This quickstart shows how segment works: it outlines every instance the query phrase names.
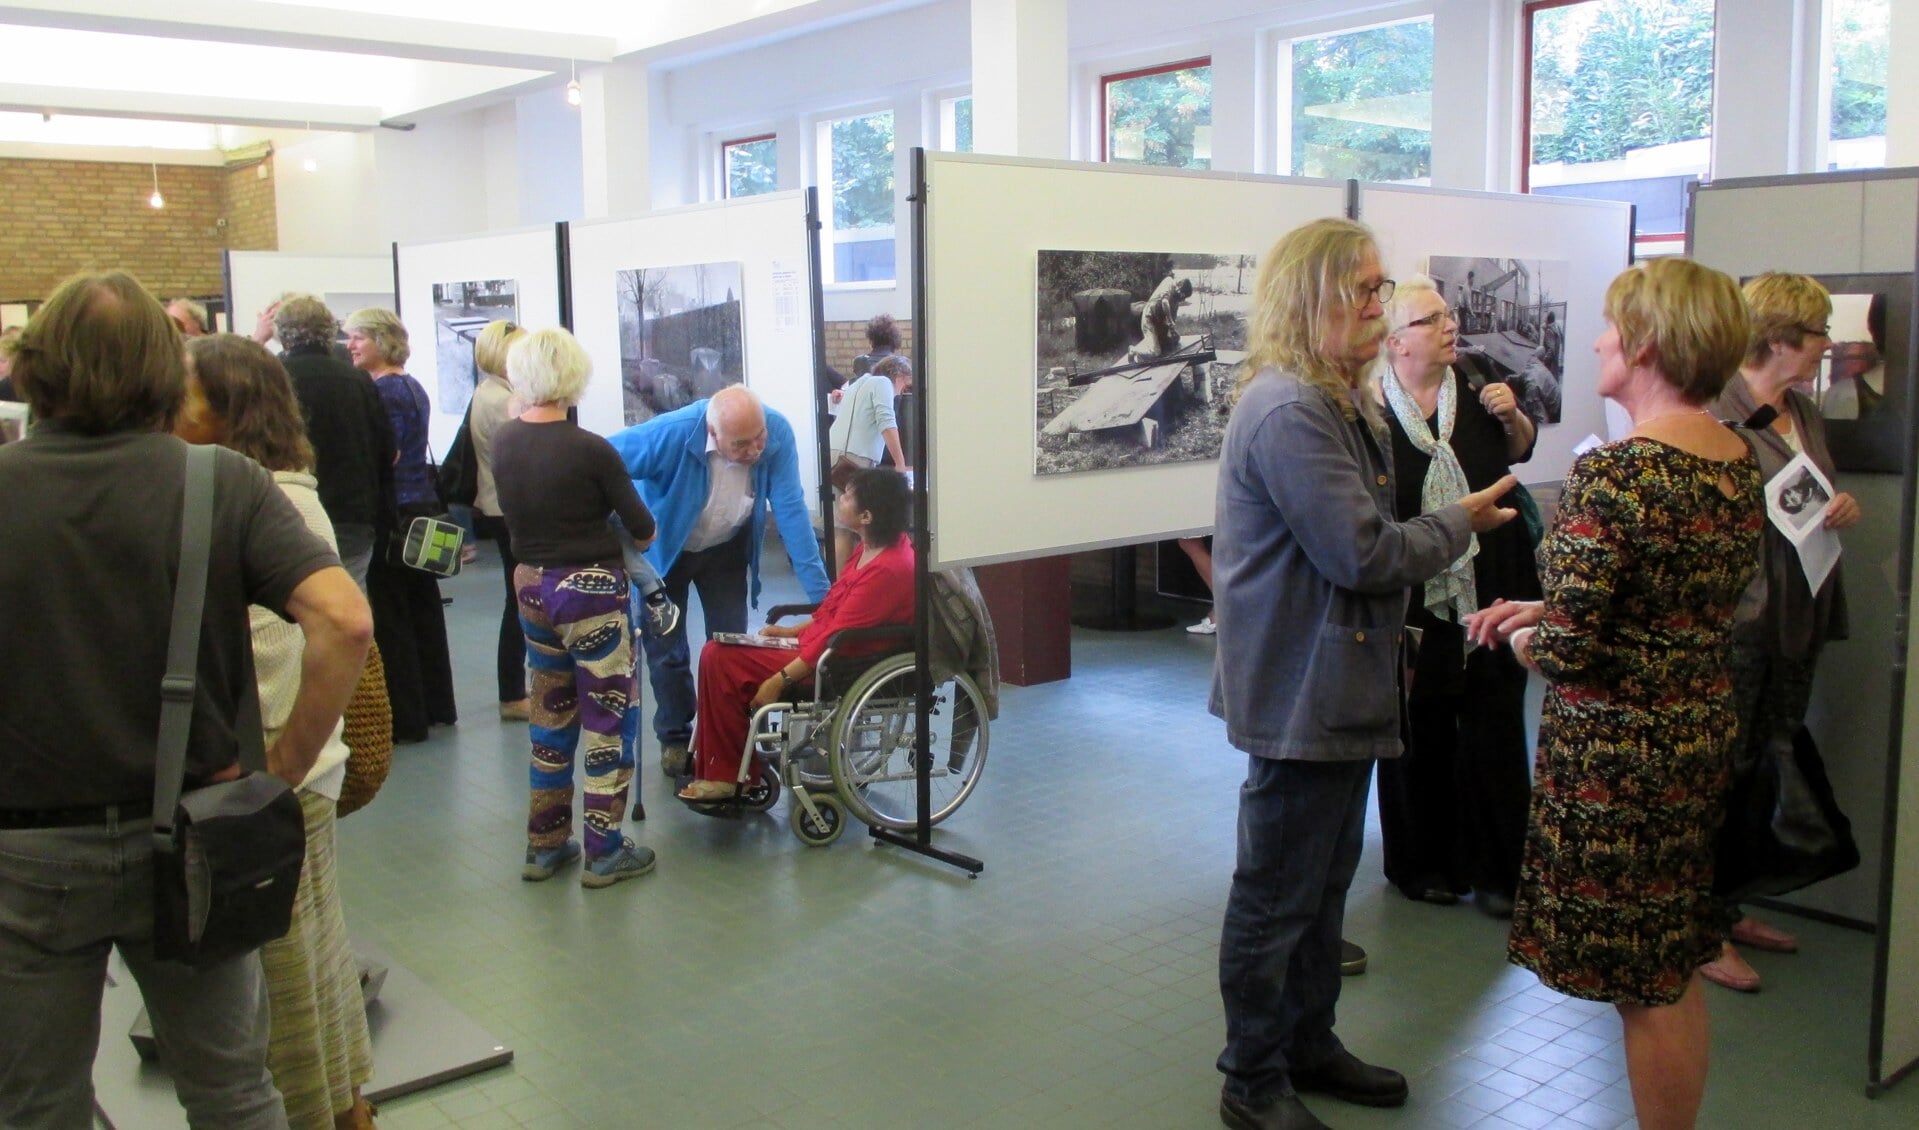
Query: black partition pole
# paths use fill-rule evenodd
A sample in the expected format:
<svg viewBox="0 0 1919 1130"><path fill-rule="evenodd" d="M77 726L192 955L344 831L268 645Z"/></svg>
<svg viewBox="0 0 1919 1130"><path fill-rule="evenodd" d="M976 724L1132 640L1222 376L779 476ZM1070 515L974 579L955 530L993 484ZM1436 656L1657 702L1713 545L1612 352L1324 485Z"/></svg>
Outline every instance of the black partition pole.
<svg viewBox="0 0 1919 1130"><path fill-rule="evenodd" d="M394 292L394 300L393 311L396 316L401 316L400 271L398 254L399 244L395 241L390 244L393 264Z"/></svg>
<svg viewBox="0 0 1919 1130"><path fill-rule="evenodd" d="M572 333L573 327L573 311L570 254L570 223L558 220L555 226L558 297L558 320L560 326Z"/></svg>
<svg viewBox="0 0 1919 1130"><path fill-rule="evenodd" d="M829 411L831 383L827 376L827 369L821 254L822 225L817 185L805 188L805 217L809 271L809 300L813 339L813 364L815 379L815 410L816 458L818 466L818 498L822 520L822 560L830 580L837 580L837 564L834 539L834 501L830 476L831 463L830 436L832 417Z"/></svg>
<svg viewBox="0 0 1919 1130"><path fill-rule="evenodd" d="M932 689L930 645L931 597L929 499L931 436L927 423L931 376L927 362L926 219L928 201L925 149L916 146L911 153L912 179L911 205L912 303L915 381L919 391L914 400L914 425L919 438L913 492L913 538L915 550L915 608L914 631L918 692L916 700L915 751L917 806L916 831L910 837L875 825L868 830L873 838L961 868L974 878L985 868L981 860L933 846L930 813L930 724Z"/></svg>
<svg viewBox="0 0 1919 1130"><path fill-rule="evenodd" d="M228 319L228 328L230 332L237 332L234 321L236 307L230 249L222 249L222 268L224 301L227 309Z"/></svg>

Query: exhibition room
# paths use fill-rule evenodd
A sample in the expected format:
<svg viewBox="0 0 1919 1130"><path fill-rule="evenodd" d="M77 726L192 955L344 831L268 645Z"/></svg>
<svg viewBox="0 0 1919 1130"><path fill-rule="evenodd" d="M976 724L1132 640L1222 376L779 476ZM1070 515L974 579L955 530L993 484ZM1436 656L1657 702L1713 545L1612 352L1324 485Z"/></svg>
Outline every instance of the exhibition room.
<svg viewBox="0 0 1919 1130"><path fill-rule="evenodd" d="M328 875L364 1046L318 1124L430 1127L1913 1127L1919 1114L1919 732L1910 608L1918 559L1919 78L1887 61L1919 52L1919 0L588 0L543 6L403 0L26 0L0 5L0 323L15 376L0 404L0 482L33 491L26 454L81 435L50 388L66 279L126 270L188 336L188 406L217 397L220 341L293 378L338 559L353 567L297 353L373 378L387 457L375 539L344 592L384 661L335 734L354 801L327 796ZM1671 440L1660 423L1759 446L1739 552L1724 600L1688 586L1635 660L1591 675L1559 652L1588 572L1656 557L1652 533L1594 530L1608 460ZM1674 898L1666 879L1594 863L1636 835L1624 794L1686 792L1657 758L1697 743L1714 758L1692 842L1704 855L1671 992L1623 994L1553 967L1552 946L1654 960L1564 908L1552 871L1584 855L1615 923ZM1712 719L1700 739L1651 735L1627 784L1560 791L1558 761L1593 700L1661 678L1699 621ZM104 959L90 1104L101 1127L186 1127L188 1094L141 990L151 959ZM586 523L613 630L582 643L543 584L578 492L531 496L491 461L558 483L560 457L524 454L544 422L625 469ZM79 823L69 801L0 801L0 990L24 1002L53 902L11 904L27 835ZM1761 698L1779 740L1753 739L1740 631L1791 589L1824 633ZM1711 286L1741 297L1722 327L1737 351L1702 395L1647 342L1698 329L1679 309ZM63 1126L38 1099L24 1023L0 1058L0 1114ZM51 566L0 548L15 633L81 631L27 613ZM1307 739L1257 730L1292 695L1316 720L1364 696L1374 716ZM1324 400L1328 431L1252 420L1294 356L1286 388ZM1286 775L1333 764L1358 772L1347 824ZM1733 396L1789 349L1802 366L1757 413ZM748 718L744 753L701 744L717 710ZM1769 280L1785 277L1813 306L1768 320ZM308 630L301 584L255 615ZM901 585L896 616L864 617L885 572ZM1689 294L1634 298L1686 259ZM1496 599L1542 618L1475 632ZM1302 231L1355 240L1357 259L1306 247ZM1296 566L1322 580L1328 612L1286 582ZM1705 1080L1673 1116L1667 1071ZM32 726L0 721L25 770ZM302 345L294 309L319 311L319 343ZM827 644L796 624L868 630ZM1579 803L1592 839L1562 844ZM1686 392L1661 419L1658 380Z"/></svg>

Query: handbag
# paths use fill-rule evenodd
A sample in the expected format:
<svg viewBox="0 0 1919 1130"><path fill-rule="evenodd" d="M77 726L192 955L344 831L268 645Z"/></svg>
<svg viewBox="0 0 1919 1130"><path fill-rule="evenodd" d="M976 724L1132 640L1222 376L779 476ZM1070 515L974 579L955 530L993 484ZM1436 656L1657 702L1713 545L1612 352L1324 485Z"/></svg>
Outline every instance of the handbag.
<svg viewBox="0 0 1919 1130"><path fill-rule="evenodd" d="M183 792L186 753L198 680L198 651L213 523L214 447L189 447L179 566L172 613L155 770L153 817L153 951L156 958L204 969L249 952L287 934L306 848L302 805L284 781L266 771L263 726L251 672L240 701L236 729L241 775L234 779Z"/></svg>
<svg viewBox="0 0 1919 1130"><path fill-rule="evenodd" d="M852 480L860 471L872 467L875 463L844 449L852 432L852 421L867 393L867 377L863 376L856 381L855 399L842 406L829 431L829 448L835 457L827 476L835 491L843 492L849 487Z"/></svg>
<svg viewBox="0 0 1919 1130"><path fill-rule="evenodd" d="M390 773L393 747L390 706L383 663L377 644L371 644L359 680L344 712L343 740L349 750L336 811L342 817L360 809L372 800Z"/></svg>
<svg viewBox="0 0 1919 1130"><path fill-rule="evenodd" d="M1795 733L1788 749L1774 742L1745 776L1734 781L1728 795L1726 819L1717 847L1713 890L1716 896L1732 901L1786 894L1858 867L1861 857L1848 819L1838 806L1821 755L1810 732L1802 724Z"/></svg>
<svg viewBox="0 0 1919 1130"><path fill-rule="evenodd" d="M472 506L477 498L478 480L478 462L471 438L471 403L443 461L439 463L436 473L436 483L440 498L448 506L461 505Z"/></svg>
<svg viewBox="0 0 1919 1130"><path fill-rule="evenodd" d="M829 472L829 480L836 491L843 492L850 487L852 480L859 472L872 466L870 462L863 461L857 456L847 452L840 452Z"/></svg>
<svg viewBox="0 0 1919 1130"><path fill-rule="evenodd" d="M392 563L432 574L438 577L453 577L461 571L461 551L465 543L466 531L442 510L428 502L400 508L400 526L389 541L388 554Z"/></svg>

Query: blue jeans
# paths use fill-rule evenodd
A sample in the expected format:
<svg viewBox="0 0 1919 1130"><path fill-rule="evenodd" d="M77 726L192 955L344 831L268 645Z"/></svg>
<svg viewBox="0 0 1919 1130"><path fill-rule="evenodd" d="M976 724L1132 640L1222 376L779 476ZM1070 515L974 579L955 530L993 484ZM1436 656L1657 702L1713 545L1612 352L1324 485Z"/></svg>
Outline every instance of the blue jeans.
<svg viewBox="0 0 1919 1130"><path fill-rule="evenodd" d="M100 1010L110 951L118 948L143 994L164 1062L192 1127L228 1130L284 1130L288 1121L266 1065L269 1024L268 998L257 952L202 971L152 958L152 892L150 820L136 819L74 828L0 830L0 1126L60 1130L93 1126L92 1064L100 1038Z"/></svg>
<svg viewBox="0 0 1919 1130"><path fill-rule="evenodd" d="M696 708L695 688L687 636L689 620L687 599L690 589L698 588L706 633L745 632L751 525L749 521L732 539L707 549L680 553L663 580L667 597L681 608L683 616L673 632L663 637L655 635L643 616L638 617L655 704L653 728L661 746L688 747Z"/></svg>
<svg viewBox="0 0 1919 1130"><path fill-rule="evenodd" d="M1237 860L1219 948L1221 992L1227 1024L1227 1044L1216 1065L1226 1076L1225 1090L1240 1101L1260 1105L1291 1091L1290 1068L1318 1066L1343 1048L1332 1030L1340 987L1339 952L1346 895L1361 855L1373 760L1312 762L1249 757L1248 775L1240 791Z"/></svg>

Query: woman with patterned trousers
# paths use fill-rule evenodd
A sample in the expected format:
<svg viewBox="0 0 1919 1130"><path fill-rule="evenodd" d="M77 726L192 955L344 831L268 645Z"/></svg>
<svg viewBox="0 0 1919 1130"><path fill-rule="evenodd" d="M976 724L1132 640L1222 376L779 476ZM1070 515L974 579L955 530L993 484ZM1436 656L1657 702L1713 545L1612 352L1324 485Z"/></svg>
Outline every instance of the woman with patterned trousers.
<svg viewBox="0 0 1919 1130"><path fill-rule="evenodd" d="M632 743L622 735L622 717L637 694L628 591L620 537L608 519L616 513L641 549L651 542L656 526L611 445L567 419L567 409L578 403L590 373L590 358L568 331L547 328L518 338L507 352L507 370L514 389L528 406L519 418L501 424L493 438L493 462L499 505L519 561L514 580L532 677L530 690L531 790L523 880L542 881L581 856L581 842L571 837L575 750L584 743L585 778L583 887L600 888L652 871L656 854L621 835L620 824L635 765Z"/></svg>
<svg viewBox="0 0 1919 1130"><path fill-rule="evenodd" d="M1740 367L1751 331L1745 302L1732 278L1682 258L1656 259L1616 277L1605 298L1606 329L1598 338L1599 392L1622 406L1634 423L1630 435L1580 455L1567 476L1553 526L1540 549L1544 602L1499 602L1469 618L1469 636L1482 645L1504 644L1549 682L1541 723L1535 782L1508 955L1560 993L1614 1004L1622 1020L1628 1077L1642 1130L1679 1130L1695 1126L1708 1072L1709 1021L1698 968L1720 948L1712 893L1715 835L1723 814L1731 740L1737 728L1728 661L1735 609L1756 569L1763 519L1760 468L1745 443L1707 408Z"/></svg>

